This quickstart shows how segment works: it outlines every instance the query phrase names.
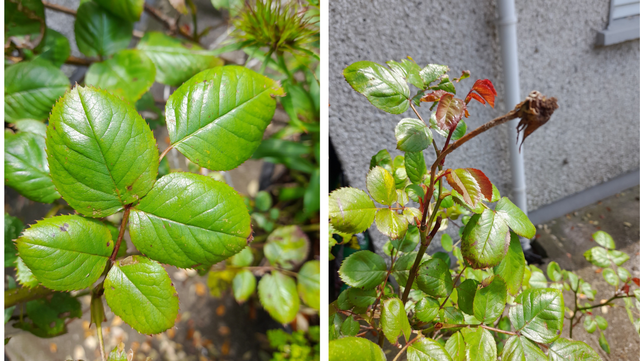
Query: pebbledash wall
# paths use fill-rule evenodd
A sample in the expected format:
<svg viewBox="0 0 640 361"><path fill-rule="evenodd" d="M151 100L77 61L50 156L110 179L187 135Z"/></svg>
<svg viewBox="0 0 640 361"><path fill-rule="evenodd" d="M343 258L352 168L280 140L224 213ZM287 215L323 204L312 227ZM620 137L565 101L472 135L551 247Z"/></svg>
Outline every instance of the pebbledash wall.
<svg viewBox="0 0 640 361"><path fill-rule="evenodd" d="M533 89L558 98L559 108L548 123L529 137L523 147L529 212L534 220L547 220L550 214L566 212L588 199L597 200L598 196L638 184L640 128L640 43L637 39L604 47L596 47L596 34L606 28L609 16L609 0L516 0L520 91L523 98ZM342 70L357 60L369 60L380 63L410 56L421 66L431 63L448 64L454 77L464 70L470 70L472 75L457 88L463 97L477 78L488 78L494 83L498 95L495 110L477 103L470 105L471 117L466 120L470 130L506 112L498 32L496 0L470 1L330 0L330 136L351 186L364 189L370 158L380 149L387 148L393 156L400 154L395 148L394 127L401 118L415 116L411 110L401 115L387 114L370 105L365 97L351 89L342 76ZM449 167L472 167L481 169L505 196L509 196L511 184L507 134L507 126L503 125L472 140L446 158ZM384 243L383 237L374 230L374 239L378 250ZM427 118L430 114L427 105L417 109ZM435 160L430 147L425 153L429 162Z"/></svg>

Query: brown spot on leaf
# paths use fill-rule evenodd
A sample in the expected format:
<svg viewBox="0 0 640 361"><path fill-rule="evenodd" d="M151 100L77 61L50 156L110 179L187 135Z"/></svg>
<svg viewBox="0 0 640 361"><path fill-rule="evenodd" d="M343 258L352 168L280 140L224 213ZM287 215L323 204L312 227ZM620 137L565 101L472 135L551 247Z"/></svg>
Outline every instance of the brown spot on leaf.
<svg viewBox="0 0 640 361"><path fill-rule="evenodd" d="M66 223L64 223L63 226L59 227L61 231L66 232L68 231L69 225Z"/></svg>

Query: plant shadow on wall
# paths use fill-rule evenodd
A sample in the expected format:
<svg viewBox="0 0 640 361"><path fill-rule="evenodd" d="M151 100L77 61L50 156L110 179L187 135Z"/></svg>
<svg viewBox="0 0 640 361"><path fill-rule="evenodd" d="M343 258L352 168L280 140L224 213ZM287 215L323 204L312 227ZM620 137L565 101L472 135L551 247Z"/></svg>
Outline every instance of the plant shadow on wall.
<svg viewBox="0 0 640 361"><path fill-rule="evenodd" d="M179 14L176 19L141 1L84 1L76 11L36 0L8 0L5 9L5 184L32 201L52 205L44 218L27 226L10 214L11 204L5 206L5 267L16 271L5 282L5 324L47 339L66 333L69 322L82 316L81 297L90 297L91 324L95 325L101 360L126 360L124 345L109 352L103 342L104 300L113 313L138 332L152 336L173 328L181 311L179 296L163 264L207 275L210 292L215 298L231 294L239 304L258 302L278 324L293 324L294 333L278 329L267 332L272 359L318 359L319 264L318 257L319 163L318 1L287 3L272 0L211 2L216 8L225 10L228 39L214 50L206 50L199 42L212 28L198 29L196 5L190 0L171 2ZM244 196L226 183L227 173L251 158L278 165L279 172L264 172L260 192ZM71 57L68 39L45 25L45 6L75 15L74 33L78 48L88 59ZM167 27L167 32L133 32L133 25L144 10ZM83 82L72 87L60 68L61 64L90 65ZM164 101L156 101L149 91L154 83L178 88ZM170 145L160 154L152 131L166 127ZM225 63L219 56L232 51L241 52L242 64ZM184 170L170 168L167 158L183 156ZM191 15L191 25L180 25L179 15ZM277 107L285 114L272 123ZM126 230L134 247L127 248ZM154 115L145 121L140 113ZM127 50L134 36L140 38Z"/></svg>
<svg viewBox="0 0 640 361"><path fill-rule="evenodd" d="M533 91L511 111L469 132L463 119L470 116L468 107L474 100L494 107L496 92L488 79L477 79L464 99L456 98L456 85L471 75L467 70L455 79L449 79L447 66L431 64L421 69L410 57L401 62L389 61L387 67L368 61L356 62L345 69L343 74L348 83L378 108L392 114L400 114L411 108L419 119L401 119L395 129L397 148L405 154L392 159L387 150L382 150L372 157L366 180L367 193L356 188L339 188L329 196L330 246L350 242L353 235L367 230L374 222L379 231L389 237L383 251L391 258L388 265L381 255L365 250L355 252L343 261L339 270L340 279L348 286L330 306L329 349L330 360L384 360L393 348L396 361L406 356L410 360L509 360L600 360L599 354L583 342L560 337L563 327L568 327L570 338L580 322L590 334L598 329L602 350L610 352L605 335L607 321L600 316L593 317L591 310L623 301L631 321L638 331L640 326L636 308L640 309L640 281L621 266L630 256L615 249L614 239L602 231L592 235L599 245L583 254L588 261L604 269L603 277L614 288L600 304L594 303L596 291L574 273L563 270L554 261L547 268L550 285L541 269L526 264L518 237L534 238L536 230L525 214L507 198L503 197L482 171L474 168L450 169L445 166L445 157L471 139L500 124L519 117L518 132L522 142L550 119L557 106L557 100ZM459 227L460 240L454 244L450 236L442 234L441 245L457 259L453 268L448 253L439 252L429 256L426 252L436 234L451 223ZM436 159L428 168L422 152L430 147L435 151ZM430 104L431 116L425 120L417 110L422 103ZM440 149L433 132L446 139ZM565 301L562 290L571 292L573 299ZM420 90L411 98L409 83ZM385 338L392 348L385 347Z"/></svg>

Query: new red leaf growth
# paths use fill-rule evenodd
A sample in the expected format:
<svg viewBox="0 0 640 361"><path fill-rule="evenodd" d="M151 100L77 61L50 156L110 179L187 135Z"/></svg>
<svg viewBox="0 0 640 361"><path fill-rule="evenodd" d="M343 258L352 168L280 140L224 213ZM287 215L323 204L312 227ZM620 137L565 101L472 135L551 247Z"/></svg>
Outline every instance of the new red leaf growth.
<svg viewBox="0 0 640 361"><path fill-rule="evenodd" d="M441 96L436 112L436 118L438 127L445 131L454 131L458 124L466 108L466 104L460 99L453 97L453 94L447 93Z"/></svg>
<svg viewBox="0 0 640 361"><path fill-rule="evenodd" d="M487 79L481 79L477 80L465 99L465 103L469 103L472 98L478 101L483 104L489 103L489 104L493 109L495 101L495 98L497 94L491 81Z"/></svg>

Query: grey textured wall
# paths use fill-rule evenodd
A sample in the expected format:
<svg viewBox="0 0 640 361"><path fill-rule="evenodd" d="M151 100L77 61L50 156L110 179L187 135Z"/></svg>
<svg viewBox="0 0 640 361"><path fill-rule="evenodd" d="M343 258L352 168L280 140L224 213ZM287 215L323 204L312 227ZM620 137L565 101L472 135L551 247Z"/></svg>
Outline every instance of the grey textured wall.
<svg viewBox="0 0 640 361"><path fill-rule="evenodd" d="M518 45L521 91L523 98L532 89L558 98L559 108L549 122L528 138L523 150L525 159L528 205L531 210L639 168L639 140L640 123L638 108L640 103L639 72L640 42L636 40L602 48L595 48L596 32L607 26L609 0L517 0L518 24ZM498 96L495 110L476 103L470 106L471 117L466 121L470 130L506 112L498 35L496 1L467 1L331 0L330 8L330 135L351 186L363 189L370 159L379 149L387 148L393 156L400 154L395 148L394 127L401 118L415 116L411 110L401 115L387 114L370 105L364 97L351 89L342 76L345 67L359 60L371 60L382 64L389 60L399 60L409 55L420 65L436 63L449 65L455 77L463 70L471 70L471 77L457 88L463 97L477 78L488 78L494 82ZM481 169L504 195L509 195L511 184L506 126L501 126L471 141L447 158L448 167L472 167ZM418 109L425 118L430 115L427 106ZM432 161L434 151L430 148L425 153ZM445 139L438 138L441 147Z"/></svg>

